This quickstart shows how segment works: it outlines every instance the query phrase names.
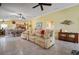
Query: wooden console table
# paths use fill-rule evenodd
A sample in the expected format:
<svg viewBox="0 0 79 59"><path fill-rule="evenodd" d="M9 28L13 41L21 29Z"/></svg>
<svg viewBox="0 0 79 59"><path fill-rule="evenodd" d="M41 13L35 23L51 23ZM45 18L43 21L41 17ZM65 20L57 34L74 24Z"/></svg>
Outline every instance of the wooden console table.
<svg viewBox="0 0 79 59"><path fill-rule="evenodd" d="M79 39L79 33L73 33L69 32L71 33L67 32L59 32L58 37L59 40L68 41L69 42L78 43Z"/></svg>

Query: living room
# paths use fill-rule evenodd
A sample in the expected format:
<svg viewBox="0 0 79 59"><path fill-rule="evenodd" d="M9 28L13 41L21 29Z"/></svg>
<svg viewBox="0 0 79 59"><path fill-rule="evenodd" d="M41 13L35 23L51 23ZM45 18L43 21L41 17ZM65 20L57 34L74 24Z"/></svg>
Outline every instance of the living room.
<svg viewBox="0 0 79 59"><path fill-rule="evenodd" d="M72 50L77 50L79 49L78 42L79 36L78 31L79 33L79 28L78 24L79 26L78 20L79 22L79 16L77 15L79 15L78 11L79 13L79 4L75 3L47 3L49 4L45 3L0 3L0 54L3 55L9 55L7 54L12 55L21 55L19 54L24 55L24 54L27 55L71 55L73 54ZM40 8L40 6L41 6L43 7ZM37 5L38 7L36 7Z"/></svg>

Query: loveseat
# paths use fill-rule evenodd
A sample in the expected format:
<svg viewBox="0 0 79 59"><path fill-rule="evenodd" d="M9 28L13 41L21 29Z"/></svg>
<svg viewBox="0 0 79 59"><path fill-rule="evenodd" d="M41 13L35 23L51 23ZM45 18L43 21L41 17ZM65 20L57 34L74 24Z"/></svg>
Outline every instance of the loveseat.
<svg viewBox="0 0 79 59"><path fill-rule="evenodd" d="M32 31L28 31L28 30L24 32L21 34L21 38L24 39L28 40L36 44L37 44L43 48L49 48L53 45L55 44L54 31L53 30L45 29L38 29L40 30L35 30L31 32Z"/></svg>

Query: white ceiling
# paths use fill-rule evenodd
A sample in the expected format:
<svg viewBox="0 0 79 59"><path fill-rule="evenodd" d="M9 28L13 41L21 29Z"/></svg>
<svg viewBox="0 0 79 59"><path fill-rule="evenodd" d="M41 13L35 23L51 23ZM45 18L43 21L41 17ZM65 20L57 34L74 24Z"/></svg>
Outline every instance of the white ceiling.
<svg viewBox="0 0 79 59"><path fill-rule="evenodd" d="M16 17L17 13L22 13L25 18L26 16L26 19L39 16L43 14L45 14L56 11L57 10L63 9L64 8L71 7L76 5L78 4L68 3L52 3L52 6L44 6L44 11L41 11L40 7L38 7L34 9L32 7L38 4L36 3L3 3L1 7L0 8L0 18L18 18Z"/></svg>

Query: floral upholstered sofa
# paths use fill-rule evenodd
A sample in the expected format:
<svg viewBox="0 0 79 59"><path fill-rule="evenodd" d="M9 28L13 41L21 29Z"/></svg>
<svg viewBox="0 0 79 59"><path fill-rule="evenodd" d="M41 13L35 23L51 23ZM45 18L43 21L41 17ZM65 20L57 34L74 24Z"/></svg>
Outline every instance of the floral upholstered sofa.
<svg viewBox="0 0 79 59"><path fill-rule="evenodd" d="M43 48L49 48L56 43L55 42L54 34L53 30L45 29L38 29L40 30L35 30L31 32L32 31L26 31L21 34L21 38L25 39L37 44Z"/></svg>

